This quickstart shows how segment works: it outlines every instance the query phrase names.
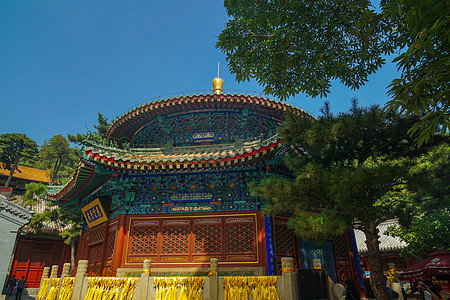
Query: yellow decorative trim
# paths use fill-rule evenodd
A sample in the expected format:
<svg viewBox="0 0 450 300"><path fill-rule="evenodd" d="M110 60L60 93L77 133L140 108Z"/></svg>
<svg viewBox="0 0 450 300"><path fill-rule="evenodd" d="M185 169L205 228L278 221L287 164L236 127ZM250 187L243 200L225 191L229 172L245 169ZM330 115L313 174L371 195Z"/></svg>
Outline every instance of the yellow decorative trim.
<svg viewBox="0 0 450 300"><path fill-rule="evenodd" d="M207 277L214 276L212 275L216 275L219 273L216 271L212 271L208 273Z"/></svg>
<svg viewBox="0 0 450 300"><path fill-rule="evenodd" d="M194 261L208 261L212 258L222 259L221 258L221 256L193 256L192 259Z"/></svg>
<svg viewBox="0 0 450 300"><path fill-rule="evenodd" d="M151 270L147 269L144 269L143 272L145 274L151 274Z"/></svg>
<svg viewBox="0 0 450 300"><path fill-rule="evenodd" d="M290 273L295 272L295 269L292 267L288 268L282 268L282 273Z"/></svg>
<svg viewBox="0 0 450 300"><path fill-rule="evenodd" d="M182 256L178 257L160 257L161 261L185 261L189 259L188 256Z"/></svg>
<svg viewBox="0 0 450 300"><path fill-rule="evenodd" d="M255 258L255 256L253 255L226 255L226 260L233 260L237 261L246 260L254 260Z"/></svg>

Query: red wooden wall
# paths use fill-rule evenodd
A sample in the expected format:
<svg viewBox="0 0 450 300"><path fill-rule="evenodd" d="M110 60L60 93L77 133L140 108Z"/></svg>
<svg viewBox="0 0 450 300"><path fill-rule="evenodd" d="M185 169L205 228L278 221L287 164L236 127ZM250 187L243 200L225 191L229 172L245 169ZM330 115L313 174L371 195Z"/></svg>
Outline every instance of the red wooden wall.
<svg viewBox="0 0 450 300"><path fill-rule="evenodd" d="M27 288L38 288L44 267L50 267L53 265L59 265L59 276L62 271L62 267L64 263L70 262L70 247L60 240L43 239L20 237L18 239L13 262L11 276L14 275L18 278L25 276L27 283Z"/></svg>
<svg viewBox="0 0 450 300"><path fill-rule="evenodd" d="M142 267L143 259L151 259L154 267L203 266L208 266L211 258L218 258L220 263L227 266L237 266L256 267L265 266L265 250L263 218L259 212L250 211L238 213L206 213L194 216L189 214L139 215L124 215L82 233L77 259L89 259L88 271L89 275L113 275L118 267Z"/></svg>

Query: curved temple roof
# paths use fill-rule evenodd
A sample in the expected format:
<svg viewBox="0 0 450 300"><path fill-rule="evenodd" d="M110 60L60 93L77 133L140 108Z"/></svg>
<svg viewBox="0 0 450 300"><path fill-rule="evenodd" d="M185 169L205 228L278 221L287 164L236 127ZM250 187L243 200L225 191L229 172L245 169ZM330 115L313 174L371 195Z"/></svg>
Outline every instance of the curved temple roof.
<svg viewBox="0 0 450 300"><path fill-rule="evenodd" d="M276 132L277 127L284 121L286 111L291 108L294 113L312 118L308 113L291 106L277 101L246 95L203 94L191 96L182 96L158 101L142 105L121 116L109 129L107 137L111 146L101 145L87 140L84 146L85 157L79 164L73 177L60 191L47 194L48 198L74 207L76 199L80 199L89 195L118 173L141 173L199 171L210 169L219 169L252 164L266 160L283 147L283 141ZM146 147L134 148L119 149L120 142L133 140L149 124L155 124L147 133L151 134L156 133L152 138L156 143L143 145ZM185 120L180 126L176 124L176 118L180 119ZM187 134L190 139L182 140ZM222 122L226 114L227 122ZM172 138L177 141L168 143ZM171 131L178 131L177 136ZM198 135L202 138L194 140Z"/></svg>
<svg viewBox="0 0 450 300"><path fill-rule="evenodd" d="M227 94L199 94L201 95L182 96L166 99L144 104L122 115L110 128L107 134L108 141L114 141L120 144L126 141L132 142L134 136L148 124L157 123L152 129L161 134L173 134L173 130L204 132L215 128L211 122L206 122L205 116L201 116L199 122L194 124L193 120L189 118L192 114L205 114L213 112L222 112L232 109L236 110L230 116L236 118L240 117L246 119L242 121L249 123L248 116L252 112L256 112L260 117L261 123L270 120L282 121L286 110L291 109L296 113L312 118L313 117L302 110L278 101L272 100L265 98L247 95ZM226 120L229 122L224 122L226 126L242 125L240 129L245 127L236 120L234 125L232 121ZM184 117L190 119L182 124L173 124ZM170 123L165 120L170 118ZM224 116L214 116L217 118ZM175 118L178 114L179 118Z"/></svg>

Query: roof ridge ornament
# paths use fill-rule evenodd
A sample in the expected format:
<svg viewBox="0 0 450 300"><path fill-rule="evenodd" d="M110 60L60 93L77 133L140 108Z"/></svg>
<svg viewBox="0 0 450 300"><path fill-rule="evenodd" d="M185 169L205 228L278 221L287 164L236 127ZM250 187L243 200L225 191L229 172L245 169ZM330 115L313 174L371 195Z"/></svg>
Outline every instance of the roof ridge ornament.
<svg viewBox="0 0 450 300"><path fill-rule="evenodd" d="M214 78L212 82L213 88L213 93L218 95L223 94L223 78L222 80L219 76L219 61L218 64L218 70L217 77Z"/></svg>

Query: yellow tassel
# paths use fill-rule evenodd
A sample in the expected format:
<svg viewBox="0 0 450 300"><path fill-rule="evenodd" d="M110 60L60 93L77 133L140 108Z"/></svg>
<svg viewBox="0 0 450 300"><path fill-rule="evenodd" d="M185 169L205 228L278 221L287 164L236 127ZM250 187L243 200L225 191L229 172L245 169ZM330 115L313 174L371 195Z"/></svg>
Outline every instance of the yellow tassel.
<svg viewBox="0 0 450 300"><path fill-rule="evenodd" d="M38 293L36 300L43 300L46 296L50 279L46 278L48 279L44 279Z"/></svg>
<svg viewBox="0 0 450 300"><path fill-rule="evenodd" d="M74 286L75 277L65 277L63 280L61 287L60 294L59 292L58 300L70 300L71 298Z"/></svg>

